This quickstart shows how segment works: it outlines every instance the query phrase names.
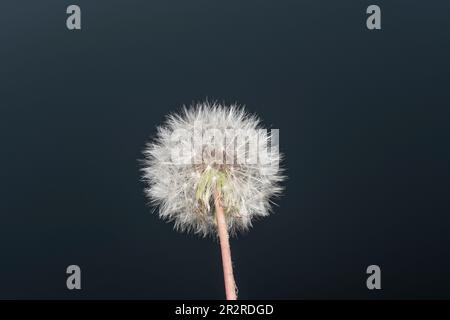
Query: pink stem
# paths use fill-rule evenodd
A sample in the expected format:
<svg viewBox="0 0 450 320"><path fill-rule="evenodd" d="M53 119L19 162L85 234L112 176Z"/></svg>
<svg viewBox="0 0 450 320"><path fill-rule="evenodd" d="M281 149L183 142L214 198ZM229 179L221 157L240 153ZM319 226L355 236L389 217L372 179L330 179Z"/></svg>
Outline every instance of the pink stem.
<svg viewBox="0 0 450 320"><path fill-rule="evenodd" d="M231 253L229 241L229 237L227 225L222 205L221 206L220 195L216 192L214 197L215 203L216 214L218 234L219 236L222 259L224 278L226 297L227 300L237 300L236 287L234 279L232 262L231 257Z"/></svg>

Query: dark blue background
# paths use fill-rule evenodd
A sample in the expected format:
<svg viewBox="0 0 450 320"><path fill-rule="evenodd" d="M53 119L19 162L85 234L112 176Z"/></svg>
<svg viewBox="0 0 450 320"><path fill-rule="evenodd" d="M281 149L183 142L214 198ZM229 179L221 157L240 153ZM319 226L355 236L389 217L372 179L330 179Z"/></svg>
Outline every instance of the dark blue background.
<svg viewBox="0 0 450 320"><path fill-rule="evenodd" d="M2 0L0 10L0 298L220 298L224 297L219 248L214 240L173 232L172 225L161 222L146 204L138 164L144 144L167 113L193 101L208 99L244 104L263 118L267 127L279 128L281 149L286 154L287 188L273 216L255 223L254 230L231 241L240 298L448 298L450 290L450 150L449 109L450 3L444 0L424 1L239 0L218 1L196 0L34 1ZM382 291L367 291L365 270L370 263L382 266ZM66 266L77 263L82 269L82 290L77 292L66 290ZM382 7L382 31L368 31L365 25L367 6L375 3ZM82 8L82 31L66 30L66 6L75 3Z"/></svg>

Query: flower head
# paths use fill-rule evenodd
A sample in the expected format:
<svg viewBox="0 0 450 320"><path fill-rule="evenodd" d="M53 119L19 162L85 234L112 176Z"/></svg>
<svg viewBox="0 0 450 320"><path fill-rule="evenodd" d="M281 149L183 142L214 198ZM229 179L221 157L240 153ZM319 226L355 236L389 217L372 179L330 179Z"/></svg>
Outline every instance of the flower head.
<svg viewBox="0 0 450 320"><path fill-rule="evenodd" d="M280 165L281 155L278 150L278 139L277 131L268 133L261 127L259 119L254 115L250 115L241 107L233 105L229 107L214 103L205 102L183 109L182 113L169 115L165 123L159 127L155 138L147 144L144 153L145 157L143 170L143 177L148 185L145 191L152 204L158 207L160 217L169 221L173 221L177 230L194 232L203 235L216 234L216 226L214 198L218 197L225 211L228 231L232 234L250 227L254 218L267 215L271 212L272 198L281 194L282 188L280 184L284 178Z"/></svg>

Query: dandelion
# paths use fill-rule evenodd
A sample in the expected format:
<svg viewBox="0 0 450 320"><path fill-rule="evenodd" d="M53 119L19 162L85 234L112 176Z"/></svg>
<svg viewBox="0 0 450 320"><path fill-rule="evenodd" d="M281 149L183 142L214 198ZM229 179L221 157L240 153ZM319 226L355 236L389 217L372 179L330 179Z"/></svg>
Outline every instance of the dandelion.
<svg viewBox="0 0 450 320"><path fill-rule="evenodd" d="M219 237L221 251L226 295L227 299L236 300L237 296L230 251L229 236L250 228L255 218L266 216L271 212L274 197L280 196L282 190L281 183L284 177L279 166L281 155L278 151L277 135L262 129L259 118L246 112L244 108L235 105L225 106L215 103L203 102L183 109L181 113L169 115L163 125L158 128L156 136L146 146L144 153L143 179L147 184L145 192L151 203L158 208L159 216L166 221L173 221L175 230L191 232L204 236Z"/></svg>

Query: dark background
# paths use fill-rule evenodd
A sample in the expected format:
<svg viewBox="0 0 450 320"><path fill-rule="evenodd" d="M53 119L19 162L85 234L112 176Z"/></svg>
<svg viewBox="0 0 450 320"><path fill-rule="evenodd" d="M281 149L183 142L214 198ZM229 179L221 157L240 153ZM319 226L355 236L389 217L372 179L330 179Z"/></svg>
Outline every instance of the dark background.
<svg viewBox="0 0 450 320"><path fill-rule="evenodd" d="M216 241L178 233L151 212L143 193L138 160L145 143L168 113L194 101L208 99L244 104L263 118L267 127L280 128L280 146L286 157L287 174L286 191L272 217L256 222L253 230L231 241L240 298L448 298L450 294L450 152L449 107L450 5L448 1L227 0L89 1L34 1L2 0L0 10L0 298L224 298L219 247ZM82 31L66 30L66 7L70 4L79 4L82 11ZM366 7L377 3L382 9L382 31L369 31L366 27ZM82 291L66 290L66 266L76 264L82 268ZM366 287L366 267L377 263L382 269L382 290L369 291Z"/></svg>

